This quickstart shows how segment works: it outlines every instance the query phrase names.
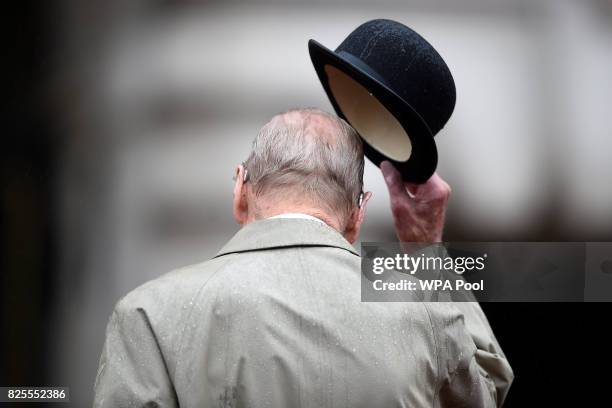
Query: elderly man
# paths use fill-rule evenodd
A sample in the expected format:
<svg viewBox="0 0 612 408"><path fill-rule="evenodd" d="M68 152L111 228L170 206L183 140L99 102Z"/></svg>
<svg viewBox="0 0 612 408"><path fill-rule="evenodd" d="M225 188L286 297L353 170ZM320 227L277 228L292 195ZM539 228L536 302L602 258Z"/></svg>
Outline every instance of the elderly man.
<svg viewBox="0 0 612 408"><path fill-rule="evenodd" d="M362 193L363 155L360 138L348 124L332 115L315 109L298 109L275 116L257 135L249 159L237 168L232 212L242 228L210 261L176 270L133 290L118 303L110 319L95 386L95 407L376 407L397 406L422 407L501 406L512 378L511 370L477 303L369 303L360 301L360 257L351 244L357 239L371 193ZM401 242L440 242L450 187L435 174L424 186L406 186L390 163L383 163L382 169L389 188L396 231Z"/></svg>

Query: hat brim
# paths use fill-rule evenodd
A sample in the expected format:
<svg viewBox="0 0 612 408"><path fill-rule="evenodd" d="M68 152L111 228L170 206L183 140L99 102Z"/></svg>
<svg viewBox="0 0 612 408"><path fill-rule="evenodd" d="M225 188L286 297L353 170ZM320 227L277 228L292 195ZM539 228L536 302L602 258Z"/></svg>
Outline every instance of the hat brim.
<svg viewBox="0 0 612 408"><path fill-rule="evenodd" d="M397 161L387 156L378 150L362 137L365 156L377 166L384 160L390 161L401 174L405 182L424 183L432 176L437 166L438 157L436 145L432 134L422 117L405 101L379 79L377 74L364 65L358 66L344 57L330 50L316 41L311 39L308 44L311 59L321 83L334 109L338 115L349 122L340 108L330 88L327 75L324 69L325 65L330 65L344 72L363 86L395 117L406 132L412 146L412 151L408 161Z"/></svg>

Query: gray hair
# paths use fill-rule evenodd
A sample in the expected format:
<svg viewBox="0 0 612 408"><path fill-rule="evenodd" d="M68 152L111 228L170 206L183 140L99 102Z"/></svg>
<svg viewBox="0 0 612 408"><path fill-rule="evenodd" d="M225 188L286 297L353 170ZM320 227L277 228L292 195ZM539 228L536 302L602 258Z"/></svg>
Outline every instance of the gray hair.
<svg viewBox="0 0 612 408"><path fill-rule="evenodd" d="M343 120L331 114L315 108L291 109L275 116L260 130L252 145L252 152L244 164L255 195L259 197L271 193L288 192L299 194L306 202L315 204L332 213L346 218L355 207L362 191L364 163L362 142L355 130Z"/></svg>

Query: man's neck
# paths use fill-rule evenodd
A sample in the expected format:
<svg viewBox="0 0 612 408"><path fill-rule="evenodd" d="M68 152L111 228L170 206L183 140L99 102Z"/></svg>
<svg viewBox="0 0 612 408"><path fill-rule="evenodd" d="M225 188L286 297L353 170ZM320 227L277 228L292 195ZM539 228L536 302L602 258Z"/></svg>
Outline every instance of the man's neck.
<svg viewBox="0 0 612 408"><path fill-rule="evenodd" d="M284 213L274 216L267 218L270 219L275 219L279 218L292 219L306 219L315 221L327 225L324 221L319 218L307 214L301 213Z"/></svg>
<svg viewBox="0 0 612 408"><path fill-rule="evenodd" d="M284 208L268 209L264 212L258 212L257 216L252 217L251 221L257 219L263 219L277 217L281 217L287 214L300 214L315 218L323 222L343 234L343 231L336 217L332 217L320 210L309 208L302 208L298 207L296 208Z"/></svg>

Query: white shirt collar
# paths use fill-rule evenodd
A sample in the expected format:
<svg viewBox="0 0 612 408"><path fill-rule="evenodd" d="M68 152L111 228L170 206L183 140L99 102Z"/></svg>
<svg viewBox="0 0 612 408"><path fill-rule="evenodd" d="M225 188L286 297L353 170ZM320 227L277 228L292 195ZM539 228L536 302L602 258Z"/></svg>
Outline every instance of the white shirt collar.
<svg viewBox="0 0 612 408"><path fill-rule="evenodd" d="M283 218L288 219L307 219L319 222L324 224L327 225L324 221L316 217L307 214L299 213L284 213L274 216L268 218L271 219Z"/></svg>

